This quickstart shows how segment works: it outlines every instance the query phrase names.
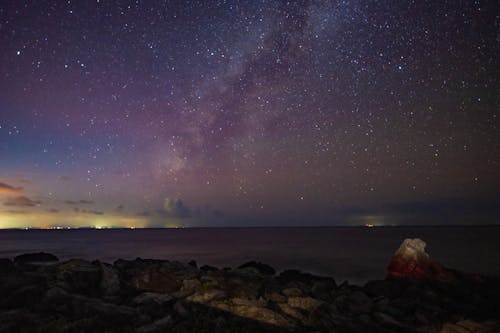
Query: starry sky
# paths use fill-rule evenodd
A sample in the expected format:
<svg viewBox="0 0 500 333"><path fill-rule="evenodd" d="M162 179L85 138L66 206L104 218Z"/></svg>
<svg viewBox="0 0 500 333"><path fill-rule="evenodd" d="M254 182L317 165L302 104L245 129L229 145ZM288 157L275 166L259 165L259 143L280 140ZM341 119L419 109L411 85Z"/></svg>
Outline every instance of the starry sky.
<svg viewBox="0 0 500 333"><path fill-rule="evenodd" d="M3 0L0 7L0 228L73 226L110 227L146 227L296 225L483 224L500 223L498 56L499 35L496 1L350 1L33 1Z"/></svg>

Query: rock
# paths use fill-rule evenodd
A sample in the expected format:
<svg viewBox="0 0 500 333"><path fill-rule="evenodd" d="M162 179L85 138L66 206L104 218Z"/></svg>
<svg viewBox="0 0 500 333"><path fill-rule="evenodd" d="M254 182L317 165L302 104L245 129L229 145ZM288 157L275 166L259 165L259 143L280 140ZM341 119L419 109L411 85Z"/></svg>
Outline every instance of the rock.
<svg viewBox="0 0 500 333"><path fill-rule="evenodd" d="M36 253L30 253L19 255L14 258L14 262L17 264L40 263L45 263L56 262L59 260L55 255L43 252L40 252Z"/></svg>
<svg viewBox="0 0 500 333"><path fill-rule="evenodd" d="M181 300L178 300L174 305L173 309L179 316L184 317L188 317L189 315L189 313L187 309L186 310L185 302Z"/></svg>
<svg viewBox="0 0 500 333"><path fill-rule="evenodd" d="M425 251L426 243L420 239L405 239L399 248L392 257L387 269L389 277L406 278L419 280L423 279L450 282L456 279L455 275L440 264L431 259Z"/></svg>
<svg viewBox="0 0 500 333"><path fill-rule="evenodd" d="M373 316L378 322L385 326L391 327L404 328L405 328L405 325L404 325L400 322L391 316L385 313L379 312L374 312Z"/></svg>
<svg viewBox="0 0 500 333"><path fill-rule="evenodd" d="M8 309L12 309L14 308L28 306L36 303L43 299L45 292L45 286L41 284L35 284L33 285L26 285L12 291L7 295L3 294L0 298L0 308L4 307Z"/></svg>
<svg viewBox="0 0 500 333"><path fill-rule="evenodd" d="M335 282L332 278L331 280L326 280L318 281L314 282L314 283L311 288L311 292L314 297L324 301L328 301L328 302L333 300L333 294L336 288L336 286Z"/></svg>
<svg viewBox="0 0 500 333"><path fill-rule="evenodd" d="M14 269L14 265L12 261L10 259L6 258L0 258L0 275L5 275L9 273Z"/></svg>
<svg viewBox="0 0 500 333"><path fill-rule="evenodd" d="M300 288L287 288L282 290L282 294L288 297L295 297L302 296L303 294L302 290L298 289Z"/></svg>
<svg viewBox="0 0 500 333"><path fill-rule="evenodd" d="M309 312L313 311L323 303L322 301L315 299L311 297L291 297L289 298L288 299L288 304L292 307L302 309Z"/></svg>
<svg viewBox="0 0 500 333"><path fill-rule="evenodd" d="M99 267L87 261L79 259L73 259L57 265L57 273L58 285L69 291L85 295L96 295L100 294L101 286L101 275L102 273Z"/></svg>
<svg viewBox="0 0 500 333"><path fill-rule="evenodd" d="M491 322L480 323L469 320L462 320L456 323L448 323L444 324L439 333L495 333L500 331L500 322L496 322L490 321Z"/></svg>
<svg viewBox="0 0 500 333"><path fill-rule="evenodd" d="M198 292L186 298L186 300L197 303L201 303L206 304L210 302L211 301L226 298L226 294L224 291L220 290L212 289L214 290L204 291Z"/></svg>
<svg viewBox="0 0 500 333"><path fill-rule="evenodd" d="M363 290L369 295L373 297L386 297L391 299L400 296L409 284L405 281L400 279L389 278L384 280L375 280L369 281L364 285Z"/></svg>
<svg viewBox="0 0 500 333"><path fill-rule="evenodd" d="M104 320L105 320L123 325L126 323L134 323L138 316L137 310L131 307L130 307L104 302L98 299L75 295L73 298L73 303L76 310L79 315L96 315Z"/></svg>
<svg viewBox="0 0 500 333"><path fill-rule="evenodd" d="M305 315L301 313L302 312L292 307L286 303L279 303L278 306L283 313L289 316L298 320L303 323L307 320L306 319Z"/></svg>
<svg viewBox="0 0 500 333"><path fill-rule="evenodd" d="M131 287L141 290L155 292L171 293L180 290L183 280L187 278L192 278L198 276L198 270L192 266L176 262L172 262L161 260L143 260L139 258L133 261L123 260L117 260L114 265L122 273L125 280Z"/></svg>
<svg viewBox="0 0 500 333"><path fill-rule="evenodd" d="M138 328L137 331L139 333L144 333L163 332L169 329L173 324L172 316L168 315L152 323Z"/></svg>
<svg viewBox="0 0 500 333"><path fill-rule="evenodd" d="M219 269L213 266L208 265L204 265L200 267L200 271L201 270L205 272L215 272L219 270Z"/></svg>
<svg viewBox="0 0 500 333"><path fill-rule="evenodd" d="M253 268L260 274L267 275L273 275L276 273L275 269L268 265L263 263L254 261L250 261L238 267L238 269Z"/></svg>
<svg viewBox="0 0 500 333"><path fill-rule="evenodd" d="M133 303L138 305L154 303L161 305L165 303L170 303L173 299L173 297L167 294L154 293L150 292L144 292L137 296L133 299Z"/></svg>
<svg viewBox="0 0 500 333"><path fill-rule="evenodd" d="M238 316L251 319L256 320L260 322L278 326L283 327L290 327L294 325L282 316L276 312L269 309L260 307L242 306L235 306L231 308L233 313Z"/></svg>
<svg viewBox="0 0 500 333"><path fill-rule="evenodd" d="M284 303L287 301L287 297L277 292L268 292L270 293L265 293L265 298L269 300L270 301L278 303Z"/></svg>
<svg viewBox="0 0 500 333"><path fill-rule="evenodd" d="M201 286L201 282L197 279L186 279L182 281L182 285L181 290L183 291L194 292Z"/></svg>
<svg viewBox="0 0 500 333"><path fill-rule="evenodd" d="M364 292L360 291L355 291L347 295L346 300L346 304L348 311L357 314L370 313L373 307L374 303L371 298L367 296Z"/></svg>
<svg viewBox="0 0 500 333"><path fill-rule="evenodd" d="M253 307L266 307L267 303L267 301L261 298L257 300L251 300L239 298L232 298L231 301L234 305L241 305Z"/></svg>
<svg viewBox="0 0 500 333"><path fill-rule="evenodd" d="M114 267L106 263L96 262L101 271L101 275L100 288L102 294L106 296L110 296L115 295L119 293L121 289L121 285L118 272Z"/></svg>

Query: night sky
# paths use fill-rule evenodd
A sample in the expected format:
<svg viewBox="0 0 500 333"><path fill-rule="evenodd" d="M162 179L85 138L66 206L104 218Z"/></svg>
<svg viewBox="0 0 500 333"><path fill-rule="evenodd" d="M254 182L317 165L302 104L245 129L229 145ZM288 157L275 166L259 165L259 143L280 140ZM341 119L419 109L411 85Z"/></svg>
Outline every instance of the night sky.
<svg viewBox="0 0 500 333"><path fill-rule="evenodd" d="M496 1L130 1L5 1L0 2L0 227L111 226L144 227L290 225L318 225L500 223L500 161L498 56L499 36Z"/></svg>

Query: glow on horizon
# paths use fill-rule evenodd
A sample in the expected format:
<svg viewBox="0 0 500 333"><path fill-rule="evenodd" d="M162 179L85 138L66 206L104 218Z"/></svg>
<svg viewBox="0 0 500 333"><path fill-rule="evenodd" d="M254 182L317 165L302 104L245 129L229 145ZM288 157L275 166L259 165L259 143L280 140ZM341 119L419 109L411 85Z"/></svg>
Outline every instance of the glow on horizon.
<svg viewBox="0 0 500 333"><path fill-rule="evenodd" d="M11 229L15 228L24 229L29 228L50 229L54 229L58 227L65 228L85 228L83 227L104 228L120 227L127 228L142 228L147 227L149 222L145 217L133 216L110 215L96 216L89 214L60 213L56 214L45 212L36 212L20 213L0 212L0 229Z"/></svg>

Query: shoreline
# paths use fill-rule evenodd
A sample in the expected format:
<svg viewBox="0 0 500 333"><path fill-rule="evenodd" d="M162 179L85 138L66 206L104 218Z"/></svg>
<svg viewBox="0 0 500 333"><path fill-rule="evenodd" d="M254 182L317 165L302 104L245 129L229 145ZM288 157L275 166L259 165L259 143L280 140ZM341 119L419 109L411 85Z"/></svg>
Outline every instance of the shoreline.
<svg viewBox="0 0 500 333"><path fill-rule="evenodd" d="M386 279L368 281L362 285L339 283L332 277L315 275L297 270L285 270L279 273L271 266L253 261L234 267L221 268L205 265L198 267L195 261L185 262L149 259L117 260L112 263L74 259L63 261L49 253L34 253L17 256L13 260L0 258L0 291L4 297L0 300L0 332L18 331L29 332L180 332L426 332L447 333L464 326L472 332L496 332L500 327L496 310L500 305L500 278L462 273L444 267L425 256L425 243L417 239L405 241L391 259Z"/></svg>

